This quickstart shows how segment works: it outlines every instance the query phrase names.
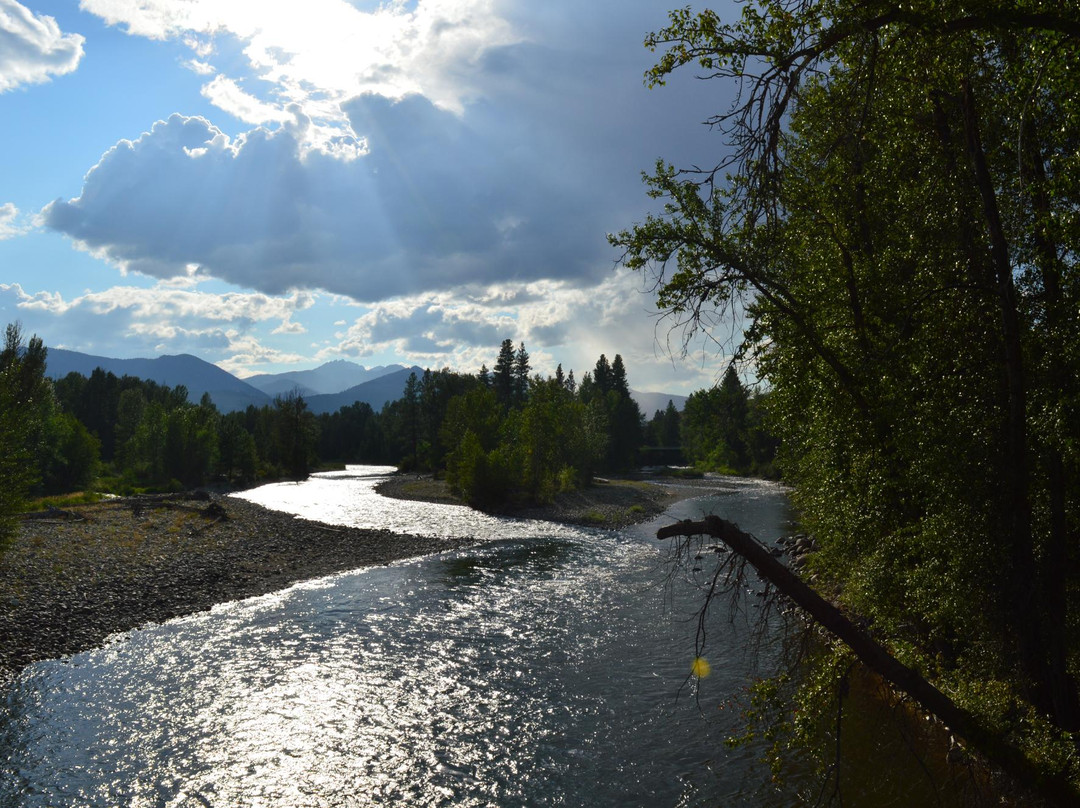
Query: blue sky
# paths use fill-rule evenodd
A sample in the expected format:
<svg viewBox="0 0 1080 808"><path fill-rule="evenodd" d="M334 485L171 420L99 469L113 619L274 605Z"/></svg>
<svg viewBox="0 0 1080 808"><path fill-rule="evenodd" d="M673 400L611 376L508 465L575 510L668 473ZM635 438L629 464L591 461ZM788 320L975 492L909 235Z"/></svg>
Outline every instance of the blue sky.
<svg viewBox="0 0 1080 808"><path fill-rule="evenodd" d="M117 358L191 352L238 375L306 368L342 357L368 366L398 362L471 371L493 362L502 338L525 342L536 370L589 369L599 354L622 353L634 388L685 393L714 383L727 359L713 344L695 343L683 359L681 334L656 317L646 279L617 268L605 234L640 220L651 208L639 175L661 156L679 165L716 163L723 144L700 121L726 106L723 87L686 76L662 89L647 90L641 79L652 58L640 42L667 20L665 4L643 1L418 0L371 3L360 0L83 0L79 2L0 2L0 315L54 346Z"/></svg>

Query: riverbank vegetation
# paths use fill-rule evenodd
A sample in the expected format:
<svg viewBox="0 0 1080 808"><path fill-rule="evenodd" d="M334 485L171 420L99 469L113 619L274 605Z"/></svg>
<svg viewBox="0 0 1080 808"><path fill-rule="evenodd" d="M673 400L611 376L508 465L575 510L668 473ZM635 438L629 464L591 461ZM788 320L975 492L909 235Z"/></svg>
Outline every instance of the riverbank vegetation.
<svg viewBox="0 0 1080 808"><path fill-rule="evenodd" d="M818 590L870 626L877 640L975 717L982 730L1025 757L1038 788L1054 783L1075 800L1080 792L1080 540L1080 395L1080 291L1076 273L1080 244L1080 18L1077 7L1029 2L925 2L782 0L749 4L730 21L711 10L671 12L669 25L646 40L661 55L646 77L655 86L684 68L739 87L736 103L708 121L725 134L728 150L714 168L682 171L661 161L647 182L664 211L611 238L629 268L653 273L661 308L694 329L729 311L750 323L741 350L771 387L769 406L782 447L780 463L818 548L810 567ZM798 722L832 711L848 664L821 661L794 700L801 706Z"/></svg>
<svg viewBox="0 0 1080 808"><path fill-rule="evenodd" d="M8 326L0 359L0 488L0 535L11 535L13 515L26 507L25 498L44 499L74 492L128 494L185 490L210 484L231 487L278 479L301 479L320 464L371 463L443 475L459 499L490 510L526 507L587 486L597 473L623 473L662 455L663 462L694 462L700 469L767 473L775 447L758 422L760 396L751 396L732 369L714 396L710 390L694 395L686 419L671 404L647 423L631 395L623 358L601 356L579 382L560 366L550 378L533 373L525 344L503 340L490 372L485 365L476 375L441 369L410 376L400 397L378 411L359 401L332 414L314 415L297 392L277 397L273 405L222 414L206 394L197 404L189 401L186 389L96 369L88 378L75 372L53 382L45 376L47 349L37 336L26 340L16 324Z"/></svg>

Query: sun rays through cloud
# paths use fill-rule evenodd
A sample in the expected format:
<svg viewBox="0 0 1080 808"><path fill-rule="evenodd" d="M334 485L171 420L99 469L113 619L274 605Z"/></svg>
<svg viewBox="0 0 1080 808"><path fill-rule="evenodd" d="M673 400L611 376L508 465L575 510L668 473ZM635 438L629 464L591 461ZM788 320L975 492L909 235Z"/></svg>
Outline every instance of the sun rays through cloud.
<svg viewBox="0 0 1080 808"><path fill-rule="evenodd" d="M699 129L700 108L685 102L700 90L692 83L649 94L640 80L649 59L640 38L664 20L647 0L605 0L587 8L562 0L540 5L514 0L244 2L234 0L83 0L75 7L0 0L14 20L15 50L0 43L0 65L19 60L17 88L0 87L0 111L23 125L1 132L0 261L13 270L0 280L0 314L57 345L119 356L193 352L238 373L263 372L340 358L476 370L507 337L527 343L537 370L588 366L601 353L621 353L641 386L684 392L716 377L708 361L678 362L681 347L655 319L647 282L617 271L605 234L639 220L650 209L639 176L659 155L710 154L709 134Z"/></svg>

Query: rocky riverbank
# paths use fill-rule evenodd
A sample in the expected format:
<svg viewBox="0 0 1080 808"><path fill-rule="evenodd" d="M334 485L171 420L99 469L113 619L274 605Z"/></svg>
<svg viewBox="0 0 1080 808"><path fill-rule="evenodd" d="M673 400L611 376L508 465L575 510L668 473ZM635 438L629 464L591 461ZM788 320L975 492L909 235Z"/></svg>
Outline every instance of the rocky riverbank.
<svg viewBox="0 0 1080 808"><path fill-rule="evenodd" d="M416 556L457 549L470 541L437 539L327 525L276 512L241 499L202 493L153 497L122 498L24 517L16 540L0 557L0 683L34 661L67 656L100 646L110 635L208 609L216 604L279 590L299 581ZM603 480L583 491L560 496L552 504L503 511L504 515L615 529L652 518L678 499L703 493L700 487L659 486L637 481ZM378 490L387 497L459 504L442 480L400 474L381 484Z"/></svg>
<svg viewBox="0 0 1080 808"><path fill-rule="evenodd" d="M0 682L34 661L65 656L100 646L109 635L207 609L215 604L279 590L299 581L464 546L468 541L436 539L325 525L270 510L234 497L184 495L175 497L118 499L24 518L17 538L0 557Z"/></svg>

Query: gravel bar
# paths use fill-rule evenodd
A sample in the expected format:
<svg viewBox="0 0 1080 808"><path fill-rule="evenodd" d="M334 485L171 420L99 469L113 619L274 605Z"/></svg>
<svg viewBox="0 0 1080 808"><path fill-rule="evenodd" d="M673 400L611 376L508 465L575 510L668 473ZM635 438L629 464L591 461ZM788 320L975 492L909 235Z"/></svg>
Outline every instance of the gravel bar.
<svg viewBox="0 0 1080 808"><path fill-rule="evenodd" d="M296 582L341 572L464 547L472 541L429 538L320 524L238 499L205 494L126 498L26 516L14 541L0 556L0 682L7 681L30 662L63 657L101 646L110 635L208 609L216 604L280 590Z"/></svg>
<svg viewBox="0 0 1080 808"><path fill-rule="evenodd" d="M473 540L418 537L385 531L333 526L302 519L243 500L204 492L126 498L26 515L15 540L0 556L0 683L35 661L65 657L101 646L109 636L207 609L216 604L281 590L296 582L403 559L458 549L473 544ZM560 495L553 504L508 511L503 514L612 529L647 520L678 499L703 493L700 489L662 487L638 482L602 480L582 492ZM442 480L398 474L378 487L388 497L457 503Z"/></svg>

